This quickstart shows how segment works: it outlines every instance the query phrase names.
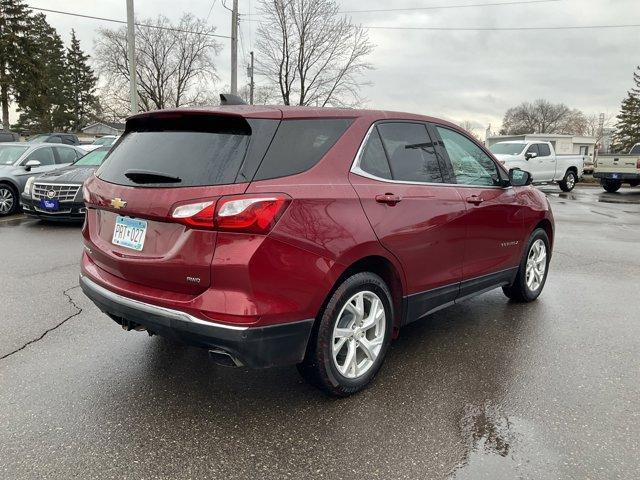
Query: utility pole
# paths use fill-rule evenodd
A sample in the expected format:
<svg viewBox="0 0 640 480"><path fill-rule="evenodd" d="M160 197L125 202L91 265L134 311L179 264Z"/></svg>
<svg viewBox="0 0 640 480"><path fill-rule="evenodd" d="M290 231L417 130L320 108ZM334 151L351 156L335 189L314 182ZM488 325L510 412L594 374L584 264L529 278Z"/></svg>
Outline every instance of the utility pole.
<svg viewBox="0 0 640 480"><path fill-rule="evenodd" d="M135 45L134 5L134 0L127 0L127 40L129 63L130 85L131 110L132 114L136 114L138 111L137 77L136 70Z"/></svg>
<svg viewBox="0 0 640 480"><path fill-rule="evenodd" d="M248 74L250 81L249 85L250 89L250 105L254 105L254 89L255 85L254 80L254 53L252 50L250 53L250 64L248 67Z"/></svg>
<svg viewBox="0 0 640 480"><path fill-rule="evenodd" d="M231 35L231 94L237 95L237 57L238 35L238 0L233 0Z"/></svg>

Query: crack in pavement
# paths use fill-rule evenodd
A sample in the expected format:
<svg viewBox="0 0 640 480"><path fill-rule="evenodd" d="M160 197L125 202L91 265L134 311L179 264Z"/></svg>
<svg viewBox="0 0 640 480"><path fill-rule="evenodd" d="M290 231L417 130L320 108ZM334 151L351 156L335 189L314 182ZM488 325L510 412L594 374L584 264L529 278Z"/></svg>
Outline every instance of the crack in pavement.
<svg viewBox="0 0 640 480"><path fill-rule="evenodd" d="M76 285L67 289L62 292L67 298L69 302L77 311L63 319L63 320L54 326L48 329L41 335L37 338L30 341L15 350L4 355L0 356L0 360L3 360L23 350L30 345L35 343L41 340L50 332L57 329L65 323L71 319L77 316L82 312L82 308L77 305L68 293L70 291L74 289L79 288L79 285Z"/></svg>

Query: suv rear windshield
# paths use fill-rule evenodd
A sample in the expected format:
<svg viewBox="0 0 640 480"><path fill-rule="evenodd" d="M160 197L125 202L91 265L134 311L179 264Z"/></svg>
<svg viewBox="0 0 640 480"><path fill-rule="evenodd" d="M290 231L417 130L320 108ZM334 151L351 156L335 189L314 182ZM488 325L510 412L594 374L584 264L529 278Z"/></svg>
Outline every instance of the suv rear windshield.
<svg viewBox="0 0 640 480"><path fill-rule="evenodd" d="M131 131L124 136L97 173L98 177L107 182L123 185L153 187L185 187L218 185L234 183L248 147L250 137L249 133L186 131ZM148 172L176 180L173 181L153 183L153 179L148 182L133 181L130 172Z"/></svg>

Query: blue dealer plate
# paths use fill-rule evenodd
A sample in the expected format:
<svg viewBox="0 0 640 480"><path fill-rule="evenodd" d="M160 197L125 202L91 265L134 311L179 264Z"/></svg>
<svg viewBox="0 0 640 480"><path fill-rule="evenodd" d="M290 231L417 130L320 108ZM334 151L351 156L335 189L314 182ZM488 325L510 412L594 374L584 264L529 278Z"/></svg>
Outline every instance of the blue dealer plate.
<svg viewBox="0 0 640 480"><path fill-rule="evenodd" d="M112 239L113 244L139 251L143 250L147 227L147 221L121 216L117 216Z"/></svg>
<svg viewBox="0 0 640 480"><path fill-rule="evenodd" d="M45 199L41 199L40 201L40 205L42 209L49 211L58 211L59 209L59 201L57 198L47 199L49 198Z"/></svg>

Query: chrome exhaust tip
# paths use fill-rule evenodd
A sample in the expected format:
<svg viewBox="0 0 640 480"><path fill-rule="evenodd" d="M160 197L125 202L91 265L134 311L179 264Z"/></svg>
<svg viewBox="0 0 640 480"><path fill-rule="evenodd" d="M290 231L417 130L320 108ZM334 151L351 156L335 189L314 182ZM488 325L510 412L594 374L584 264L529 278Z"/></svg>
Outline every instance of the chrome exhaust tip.
<svg viewBox="0 0 640 480"><path fill-rule="evenodd" d="M210 358L217 364L222 366L231 367L241 367L245 365L233 356L230 353L220 349L210 349L209 354Z"/></svg>

